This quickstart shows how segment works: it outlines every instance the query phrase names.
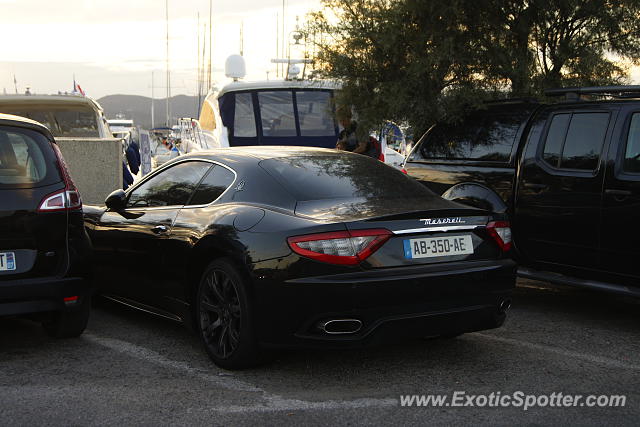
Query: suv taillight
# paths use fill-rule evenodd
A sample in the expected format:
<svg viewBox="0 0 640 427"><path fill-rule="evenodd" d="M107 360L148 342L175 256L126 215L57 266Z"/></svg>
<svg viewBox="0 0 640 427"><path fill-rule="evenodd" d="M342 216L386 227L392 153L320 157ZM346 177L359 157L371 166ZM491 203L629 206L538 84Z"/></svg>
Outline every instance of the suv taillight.
<svg viewBox="0 0 640 427"><path fill-rule="evenodd" d="M488 232L491 236L496 242L499 246L502 251L506 252L510 250L512 245L511 232L510 223L507 221L495 221L487 224L486 228Z"/></svg>
<svg viewBox="0 0 640 427"><path fill-rule="evenodd" d="M369 229L365 230L361 230L330 232L291 237L287 239L289 245L294 252L305 257L332 264L349 265L355 265L363 261L371 255L385 243L390 238L392 234L389 230L383 229Z"/></svg>
<svg viewBox="0 0 640 427"><path fill-rule="evenodd" d="M79 193L70 175L67 165L57 144L51 143L57 159L57 163L65 185L65 188L54 193L47 195L41 202L38 208L38 212L50 212L82 209L82 201Z"/></svg>

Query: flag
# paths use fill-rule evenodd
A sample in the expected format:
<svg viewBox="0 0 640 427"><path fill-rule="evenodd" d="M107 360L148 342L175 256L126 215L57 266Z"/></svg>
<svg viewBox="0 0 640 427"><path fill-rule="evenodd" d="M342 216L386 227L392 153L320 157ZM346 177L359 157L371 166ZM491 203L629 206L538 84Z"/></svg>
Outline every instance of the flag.
<svg viewBox="0 0 640 427"><path fill-rule="evenodd" d="M84 91L83 90L80 86L75 80L75 76L74 74L73 83L73 93L79 93L84 96L86 96Z"/></svg>

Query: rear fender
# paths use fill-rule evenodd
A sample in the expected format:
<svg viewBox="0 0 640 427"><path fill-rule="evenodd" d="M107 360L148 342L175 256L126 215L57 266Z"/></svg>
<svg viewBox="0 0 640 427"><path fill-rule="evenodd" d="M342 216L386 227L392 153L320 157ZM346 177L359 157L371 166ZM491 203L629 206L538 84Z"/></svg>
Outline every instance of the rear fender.
<svg viewBox="0 0 640 427"><path fill-rule="evenodd" d="M215 259L225 258L231 261L234 265L239 273L248 279L249 273L244 247L236 241L231 241L214 235L210 235L202 238L193 248L190 256L188 270L188 282L185 288L185 299L191 306L190 314L192 315L191 322L186 322L189 326L194 327L193 322L195 318L193 311L193 304L201 277L206 267ZM252 295L253 290L249 288L248 292ZM252 283L249 279L246 283Z"/></svg>
<svg viewBox="0 0 640 427"><path fill-rule="evenodd" d="M506 214L508 209L507 205L496 192L485 186L477 183L461 183L453 186L441 195L443 198L461 203L470 206L486 210L495 213Z"/></svg>

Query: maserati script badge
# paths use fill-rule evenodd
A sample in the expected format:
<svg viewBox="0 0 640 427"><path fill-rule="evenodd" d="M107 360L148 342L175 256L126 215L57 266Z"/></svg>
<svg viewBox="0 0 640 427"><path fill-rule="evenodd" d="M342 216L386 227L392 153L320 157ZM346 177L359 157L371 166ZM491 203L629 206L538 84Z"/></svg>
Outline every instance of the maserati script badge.
<svg viewBox="0 0 640 427"><path fill-rule="evenodd" d="M430 219L432 218L424 219L420 219L420 221L423 221L425 225L432 225L453 224L459 224L467 222L465 221L459 217L455 217L453 218L438 218Z"/></svg>

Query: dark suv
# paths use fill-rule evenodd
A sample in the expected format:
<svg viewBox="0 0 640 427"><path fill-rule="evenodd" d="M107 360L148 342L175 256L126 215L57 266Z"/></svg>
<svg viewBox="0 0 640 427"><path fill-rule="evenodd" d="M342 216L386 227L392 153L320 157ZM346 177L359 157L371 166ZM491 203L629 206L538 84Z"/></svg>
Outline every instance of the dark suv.
<svg viewBox="0 0 640 427"><path fill-rule="evenodd" d="M80 336L86 326L89 314L90 294L86 279L90 243L83 226L82 207L80 196L69 174L60 151L48 129L35 121L15 116L0 114L0 315L29 314L42 322L45 329L50 335L58 337Z"/></svg>
<svg viewBox="0 0 640 427"><path fill-rule="evenodd" d="M516 101L488 104L487 108L472 113L458 125L436 124L416 144L404 165L408 173L445 198L499 212L507 212L510 217L522 276L566 284L583 286L640 296L640 102L640 86L619 86L615 87L575 88L548 91L547 95L564 95L565 101L551 104ZM607 96L598 100L582 100L588 95Z"/></svg>

